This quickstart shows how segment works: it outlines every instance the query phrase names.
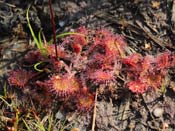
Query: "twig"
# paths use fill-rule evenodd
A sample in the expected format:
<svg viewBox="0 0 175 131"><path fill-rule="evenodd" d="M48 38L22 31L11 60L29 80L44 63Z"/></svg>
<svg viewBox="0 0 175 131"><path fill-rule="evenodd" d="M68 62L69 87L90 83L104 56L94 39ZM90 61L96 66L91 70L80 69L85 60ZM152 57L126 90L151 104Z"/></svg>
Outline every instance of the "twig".
<svg viewBox="0 0 175 131"><path fill-rule="evenodd" d="M0 3L3 3L10 7L15 8L16 6L12 4L2 1L0 1Z"/></svg>
<svg viewBox="0 0 175 131"><path fill-rule="evenodd" d="M94 110L93 115L92 126L91 131L95 131L95 127L96 113L96 107L97 101L98 89L96 89L95 99Z"/></svg>

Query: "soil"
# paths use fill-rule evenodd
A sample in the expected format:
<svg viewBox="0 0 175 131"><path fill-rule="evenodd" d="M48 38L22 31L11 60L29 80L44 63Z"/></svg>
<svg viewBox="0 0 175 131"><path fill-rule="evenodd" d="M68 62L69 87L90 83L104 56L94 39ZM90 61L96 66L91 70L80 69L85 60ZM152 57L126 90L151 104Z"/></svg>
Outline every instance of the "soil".
<svg viewBox="0 0 175 131"><path fill-rule="evenodd" d="M166 50L173 52L175 51L175 2L172 0L83 0L52 0L56 26L56 33L58 34L69 31L78 27L83 26L91 29L100 28L106 28L114 32L123 36L127 42L130 52L138 52L144 55L148 54L153 55ZM96 103L97 111L83 114L80 114L75 111L71 112L60 110L56 107L51 107L47 110L53 112L54 120L53 131L62 130L90 131L92 127L94 114L95 113L95 131L175 131L175 81L175 70L171 69L167 78L167 85L165 92L157 91L150 91L140 95L132 93L124 88L122 89L108 93L101 95L99 91ZM26 103L25 98L26 98L25 94L31 95L33 93L25 93L28 91L21 91L17 89L11 89L7 83L8 72L13 69L19 66L21 58L30 50L34 49L34 43L27 25L26 16L26 11L29 5L31 5L30 12L29 12L31 24L36 34L41 28L48 42L52 36L52 27L50 19L48 0L32 0L28 1L18 0L2 0L0 3L0 94L3 95L4 89L4 85L7 84L7 92L12 92L16 94L20 103ZM2 130L6 130L13 126L4 120L4 114L0 113L0 126ZM0 100L0 112L8 111L10 113L10 110L1 105L3 100ZM43 103L45 100L44 95L40 96ZM123 82L119 82L118 86L122 86ZM21 130L28 130L24 127L21 127ZM5 115L5 117L11 118L12 116ZM43 120L44 116L39 114ZM36 94L31 97L38 96L38 94ZM30 107L30 104L26 106ZM58 104L56 101L55 105Z"/></svg>

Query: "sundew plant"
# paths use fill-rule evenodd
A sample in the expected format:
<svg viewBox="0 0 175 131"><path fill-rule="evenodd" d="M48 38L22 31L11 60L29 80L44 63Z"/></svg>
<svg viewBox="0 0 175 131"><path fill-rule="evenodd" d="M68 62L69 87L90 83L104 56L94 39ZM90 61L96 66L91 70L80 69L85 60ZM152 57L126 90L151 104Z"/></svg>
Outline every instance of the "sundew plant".
<svg viewBox="0 0 175 131"><path fill-rule="evenodd" d="M123 88L127 89L136 94L141 94L149 91L150 90L161 89L162 85L165 87L165 80L168 73L168 69L174 67L175 63L175 55L168 51L163 52L154 56L150 55L143 56L139 53L135 53L128 55L127 51L128 45L122 36L104 28L89 29L83 26L76 29L72 32L68 32L57 35L54 33L54 38L48 42L41 36L41 32L38 33L38 37L36 37L29 20L29 7L26 16L29 28L32 36L36 44L36 49L28 52L23 58L21 67L10 72L8 76L8 81L10 86L22 89L28 88L29 90L38 89L47 96L52 96L52 98L64 103L71 103L65 108L69 108L72 110L76 110L83 112L91 111L94 105L94 97L96 89L104 88L110 91L112 87L117 90L116 86L121 73L126 77L122 79L124 80ZM54 28L54 21L52 12L51 15L51 19ZM56 38L61 40L57 43ZM56 31L53 27L53 32ZM25 65L31 65L29 66L23 66Z"/></svg>

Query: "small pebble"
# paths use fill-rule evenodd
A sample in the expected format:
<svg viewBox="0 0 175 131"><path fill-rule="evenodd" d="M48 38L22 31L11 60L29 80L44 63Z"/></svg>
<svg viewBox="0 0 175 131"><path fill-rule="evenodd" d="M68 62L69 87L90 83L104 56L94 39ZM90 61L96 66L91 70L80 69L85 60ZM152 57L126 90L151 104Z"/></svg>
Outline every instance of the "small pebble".
<svg viewBox="0 0 175 131"><path fill-rule="evenodd" d="M64 120L65 118L64 114L59 111L58 111L55 116L56 118L60 120Z"/></svg>
<svg viewBox="0 0 175 131"><path fill-rule="evenodd" d="M71 129L71 131L81 131L79 129L74 127L74 128Z"/></svg>
<svg viewBox="0 0 175 131"><path fill-rule="evenodd" d="M65 23L64 21L59 21L59 26L62 27L66 24Z"/></svg>
<svg viewBox="0 0 175 131"><path fill-rule="evenodd" d="M153 115L156 117L161 117L163 114L164 110L161 108L155 108L153 111Z"/></svg>

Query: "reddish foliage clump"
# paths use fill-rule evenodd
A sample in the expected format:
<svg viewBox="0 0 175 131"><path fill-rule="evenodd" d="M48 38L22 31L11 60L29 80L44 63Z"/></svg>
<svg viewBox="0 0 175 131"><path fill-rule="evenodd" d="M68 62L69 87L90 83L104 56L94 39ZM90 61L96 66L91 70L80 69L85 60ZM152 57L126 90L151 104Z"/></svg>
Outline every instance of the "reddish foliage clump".
<svg viewBox="0 0 175 131"><path fill-rule="evenodd" d="M141 82L140 80L135 80L137 81L131 81L127 83L128 88L133 92L136 93L144 93L147 89L147 85L146 84Z"/></svg>
<svg viewBox="0 0 175 131"><path fill-rule="evenodd" d="M114 72L110 71L105 71L98 69L100 70L95 70L94 72L90 72L89 75L90 80L94 81L94 83L98 85L103 83L106 84L110 81L114 80Z"/></svg>
<svg viewBox="0 0 175 131"><path fill-rule="evenodd" d="M21 87L25 87L25 86L28 82L35 74L31 72L28 72L25 70L18 69L18 70L11 71L9 74L9 76L8 81L11 86L17 86L23 88Z"/></svg>
<svg viewBox="0 0 175 131"><path fill-rule="evenodd" d="M43 86L50 90L54 94L55 94L64 100L76 101L77 109L81 111L88 111L92 109L94 102L94 88L107 87L112 87L109 85L116 85L117 80L121 71L126 74L126 79L123 78L126 83L126 85L132 92L137 93L144 93L149 89L153 89L160 88L163 81L168 72L168 68L175 66L175 55L167 51L156 56L147 55L143 56L138 53L134 53L126 57L126 51L127 45L124 40L120 35L114 34L111 31L104 29L89 30L84 27L81 27L76 30L76 32L60 40L62 41L57 47L57 58L55 54L55 45L50 45L44 44L44 56L40 50L31 51L26 55L24 59L26 64L31 64L32 66L36 63L41 62L42 64L38 66L43 69L38 74L39 79L35 78L37 81L32 81L32 85L39 88ZM33 73L23 70L12 71L9 75L8 81L10 85L21 87L24 87L33 76L37 72L30 68L27 70L31 69ZM106 89L112 90L108 88Z"/></svg>
<svg viewBox="0 0 175 131"><path fill-rule="evenodd" d="M168 70L169 68L174 66L173 61L174 61L173 54L169 52L163 52L165 53L157 54L159 55L153 57L153 56L148 55L144 57L137 53L135 54L133 54L123 59L123 62L125 65L128 82L127 87L133 92L138 93L142 93L146 91L148 90L146 89L153 88L153 89L160 88L162 85L163 81L165 81L165 77L167 76ZM136 91L136 86L137 88L139 84L140 85L140 86Z"/></svg>
<svg viewBox="0 0 175 131"><path fill-rule="evenodd" d="M169 68L174 65L172 65L173 61L173 57L172 53L171 53L167 51L165 52L160 54L156 56L155 61L156 65L157 63L157 69L158 67L161 71L161 69Z"/></svg>
<svg viewBox="0 0 175 131"><path fill-rule="evenodd" d="M138 64L141 64L141 60L144 58L140 55L142 54L136 53L133 54L127 57L122 60L125 65L129 66L129 70L131 68L136 69L134 68L139 68L137 67L141 65Z"/></svg>
<svg viewBox="0 0 175 131"><path fill-rule="evenodd" d="M43 57L42 56L40 51L38 50L34 51L31 51L26 54L24 58L24 61L29 64L33 64L37 62L42 60Z"/></svg>
<svg viewBox="0 0 175 131"><path fill-rule="evenodd" d="M60 97L64 98L69 96L72 95L80 90L80 86L79 83L75 77L70 77L66 75L65 76L53 75L46 83L52 92Z"/></svg>
<svg viewBox="0 0 175 131"><path fill-rule="evenodd" d="M95 47L100 46L105 49L104 51L106 56L110 55L111 56L115 56L115 58L117 58L124 57L125 53L126 44L123 39L120 35L115 35L111 32L105 29L100 29L102 30L97 30L95 33L94 43L95 43L94 45Z"/></svg>
<svg viewBox="0 0 175 131"><path fill-rule="evenodd" d="M49 57L54 58L55 56L55 46L53 45L45 45L45 49L47 54ZM58 57L61 58L65 58L66 56L66 52L63 50L65 49L60 46L56 47L58 48L57 53L58 53Z"/></svg>
<svg viewBox="0 0 175 131"><path fill-rule="evenodd" d="M92 107L93 109L94 103L94 95L90 93L87 92L86 94L79 94L78 97L77 102L78 100L76 107L77 105L77 109L81 112L84 112L91 111Z"/></svg>

